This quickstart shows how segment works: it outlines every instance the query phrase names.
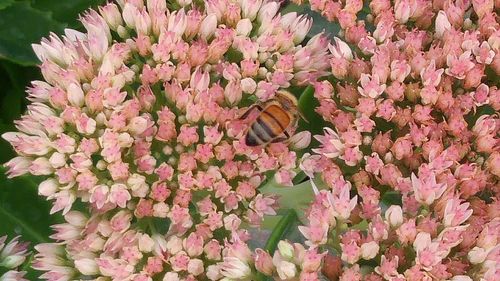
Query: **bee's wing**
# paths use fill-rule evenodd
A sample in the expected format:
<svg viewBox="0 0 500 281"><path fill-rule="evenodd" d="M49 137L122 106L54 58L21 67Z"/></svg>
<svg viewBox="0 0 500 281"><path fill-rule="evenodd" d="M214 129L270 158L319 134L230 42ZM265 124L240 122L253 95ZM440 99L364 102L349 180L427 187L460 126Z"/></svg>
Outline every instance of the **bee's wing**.
<svg viewBox="0 0 500 281"><path fill-rule="evenodd" d="M309 123L309 122L308 120L298 107L297 106L297 110L298 114L301 118L302 119L307 123Z"/></svg>
<svg viewBox="0 0 500 281"><path fill-rule="evenodd" d="M253 110L258 109L259 111L263 111L263 107L259 104L257 104L250 106L239 118L239 120L245 119Z"/></svg>

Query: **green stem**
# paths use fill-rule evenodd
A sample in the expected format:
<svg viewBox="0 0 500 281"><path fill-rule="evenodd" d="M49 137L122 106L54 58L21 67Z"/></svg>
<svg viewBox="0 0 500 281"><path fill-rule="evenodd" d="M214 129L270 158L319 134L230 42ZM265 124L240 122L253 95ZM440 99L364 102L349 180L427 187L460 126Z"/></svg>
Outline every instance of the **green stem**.
<svg viewBox="0 0 500 281"><path fill-rule="evenodd" d="M21 269L21 271L28 271L34 258L35 254L36 253L31 253L27 259L26 260L24 264Z"/></svg>
<svg viewBox="0 0 500 281"><path fill-rule="evenodd" d="M47 242L47 240L28 225L21 220L16 217L8 212L0 206L0 214L4 215L13 222L23 228L25 232L33 238L39 243L43 243Z"/></svg>
<svg viewBox="0 0 500 281"><path fill-rule="evenodd" d="M292 224L297 220L297 214L293 209L289 209L286 214L282 217L273 230L269 238L266 243L264 250L268 252L272 255L276 249L278 242L282 239L284 235ZM266 276L259 271L256 276L256 281L262 281L266 280Z"/></svg>

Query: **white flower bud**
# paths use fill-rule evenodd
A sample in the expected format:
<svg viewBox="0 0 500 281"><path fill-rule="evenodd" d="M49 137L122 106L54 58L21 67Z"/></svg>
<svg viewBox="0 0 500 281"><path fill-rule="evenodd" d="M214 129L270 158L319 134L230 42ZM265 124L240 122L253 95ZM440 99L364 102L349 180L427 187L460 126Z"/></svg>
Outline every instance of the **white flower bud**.
<svg viewBox="0 0 500 281"><path fill-rule="evenodd" d="M138 116L131 119L128 126L129 132L133 135L139 135L143 133L147 128L148 123L146 119L140 116Z"/></svg>
<svg viewBox="0 0 500 281"><path fill-rule="evenodd" d="M164 281L179 281L180 279L178 273L174 272L167 272L164 277L163 280Z"/></svg>
<svg viewBox="0 0 500 281"><path fill-rule="evenodd" d="M211 38L213 34L214 34L217 27L217 18L216 14L212 13L208 15L207 15L200 25L199 36L203 39L207 40Z"/></svg>
<svg viewBox="0 0 500 281"><path fill-rule="evenodd" d="M76 107L82 107L84 104L84 93L80 86L74 83L71 83L68 87L67 91L68 99L71 104Z"/></svg>
<svg viewBox="0 0 500 281"><path fill-rule="evenodd" d="M154 242L149 235L145 234L144 234L140 236L138 241L139 243L139 249L142 253L143 252L147 253L152 251L154 244Z"/></svg>
<svg viewBox="0 0 500 281"><path fill-rule="evenodd" d="M283 280L288 280L294 278L297 273L297 269L295 265L295 264L292 263L287 261L281 261L276 267L279 277Z"/></svg>
<svg viewBox="0 0 500 281"><path fill-rule="evenodd" d="M277 246L280 254L284 259L292 259L294 254L294 250L293 245L286 241L280 240Z"/></svg>
<svg viewBox="0 0 500 281"><path fill-rule="evenodd" d="M436 18L435 25L435 35L437 38L441 38L444 34L446 31L451 29L451 25L444 11L440 10Z"/></svg>
<svg viewBox="0 0 500 281"><path fill-rule="evenodd" d="M86 258L82 258L84 259L79 259L75 261L75 266L78 271L85 275L95 275L99 273L99 268L97 265L96 261L94 259Z"/></svg>
<svg viewBox="0 0 500 281"><path fill-rule="evenodd" d="M182 239L176 236L171 236L168 240L166 246L167 251L173 255L174 255L182 250Z"/></svg>
<svg viewBox="0 0 500 281"><path fill-rule="evenodd" d="M241 88L244 93L251 94L255 92L257 85L255 81L251 78L245 78L241 80Z"/></svg>
<svg viewBox="0 0 500 281"><path fill-rule="evenodd" d="M64 154L58 152L54 152L49 159L49 161L53 168L58 168L63 167L66 163L66 158Z"/></svg>
<svg viewBox="0 0 500 281"><path fill-rule="evenodd" d="M311 141L311 133L308 131L303 131L298 133L297 133L290 137L289 141L291 146L294 150L299 150L308 147Z"/></svg>
<svg viewBox="0 0 500 281"><path fill-rule="evenodd" d="M370 241L372 242L365 243L361 245L361 254L362 258L366 260L373 259L378 253L380 247L376 241Z"/></svg>
<svg viewBox="0 0 500 281"><path fill-rule="evenodd" d="M197 276L204 272L203 260L202 262L200 259L191 259L188 264L188 268L187 269L189 273L195 276Z"/></svg>
<svg viewBox="0 0 500 281"><path fill-rule="evenodd" d="M483 262L488 254L488 253L485 249L475 246L470 252L469 250L468 257L469 261L473 264L479 264Z"/></svg>
<svg viewBox="0 0 500 281"><path fill-rule="evenodd" d="M245 37L249 35L252 30L253 26L250 20L246 18L247 19L242 19L237 23L236 27L236 31L237 35L245 36Z"/></svg>
<svg viewBox="0 0 500 281"><path fill-rule="evenodd" d="M38 189L38 194L41 195L42 195L47 197L52 195L57 192L59 186L57 180L53 179L54 178L50 178L40 183Z"/></svg>
<svg viewBox="0 0 500 281"><path fill-rule="evenodd" d="M403 212L400 206L397 205L393 205L389 207L385 213L385 218L389 223L392 227L396 227L402 224L403 222Z"/></svg>

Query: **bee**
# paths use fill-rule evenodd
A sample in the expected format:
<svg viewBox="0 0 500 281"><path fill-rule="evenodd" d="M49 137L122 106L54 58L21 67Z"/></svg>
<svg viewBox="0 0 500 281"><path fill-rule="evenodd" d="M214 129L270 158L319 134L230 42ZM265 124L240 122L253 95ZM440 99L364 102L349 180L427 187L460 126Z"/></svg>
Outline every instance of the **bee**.
<svg viewBox="0 0 500 281"><path fill-rule="evenodd" d="M306 120L298 109L298 102L294 95L287 91L282 90L277 92L274 98L261 104L256 104L250 107L239 119L244 119L255 110L259 110L259 114L250 125L245 134L245 142L247 146L253 147L287 140L290 136L288 129L297 125L300 116L302 119Z"/></svg>

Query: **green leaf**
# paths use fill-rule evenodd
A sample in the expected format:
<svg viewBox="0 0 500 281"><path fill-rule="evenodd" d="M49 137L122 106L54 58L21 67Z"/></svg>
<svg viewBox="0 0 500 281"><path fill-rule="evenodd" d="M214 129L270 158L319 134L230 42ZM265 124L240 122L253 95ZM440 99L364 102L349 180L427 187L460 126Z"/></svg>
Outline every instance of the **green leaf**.
<svg viewBox="0 0 500 281"><path fill-rule="evenodd" d="M302 131L307 130L313 135L322 134L323 128L327 126L326 122L323 119L314 109L319 106L319 102L314 96L314 87L308 86L302 93L299 98L298 105L299 109L307 120L308 121L300 120L299 124L298 131ZM312 140L311 145L316 145L315 140Z"/></svg>
<svg viewBox="0 0 500 281"><path fill-rule="evenodd" d="M21 113L25 110L26 102L25 95L26 97L25 89L29 82L30 81L36 79L40 76L39 70L34 67L24 67L5 60L0 60L0 84L3 88L0 92L0 135L6 132L15 130L13 123L14 120L19 118ZM0 138L0 164L4 163L15 156L10 145L4 140Z"/></svg>
<svg viewBox="0 0 500 281"><path fill-rule="evenodd" d="M278 184L273 180L271 180L263 186L260 190L263 194L275 194L279 196L279 202L280 208L285 209L293 209L297 214L300 220L304 222L304 213L309 206L313 200L315 195L310 181L307 181L292 187L286 187ZM326 188L325 184L319 179L315 179L315 183L317 187L321 190ZM272 226L270 221L267 226Z"/></svg>
<svg viewBox="0 0 500 281"><path fill-rule="evenodd" d="M21 113L24 111L26 103L26 94L25 90L31 80L35 80L40 78L40 73L37 67L24 67L8 61L0 61L0 82L2 86L2 91L0 91L0 119L2 119L4 123L11 124L13 120L18 119Z"/></svg>
<svg viewBox="0 0 500 281"><path fill-rule="evenodd" d="M32 8L27 1L19 1L0 11L0 57L22 65L37 65L39 62L31 48L31 44L39 42L41 38L48 35L50 31L56 32L61 32L65 25L53 20L47 12L43 12Z"/></svg>
<svg viewBox="0 0 500 281"><path fill-rule="evenodd" d="M79 14L90 8L94 8L101 4L105 3L105 0L72 0L68 1L42 0L35 0L33 3L33 7L40 10L44 11L51 12L52 18L60 22L67 23L69 27L74 28L81 26L78 20Z"/></svg>
<svg viewBox="0 0 500 281"><path fill-rule="evenodd" d="M0 10L4 9L11 5L16 1L14 0L0 0Z"/></svg>
<svg viewBox="0 0 500 281"><path fill-rule="evenodd" d="M50 216L49 212L52 205L48 201L37 194L39 180L31 176L23 176L12 179L8 179L5 174L5 167L0 168L0 236L5 235L13 236L18 235L22 235L24 240L30 241L36 243L49 241L48 237L51 232L50 225L61 221L61 215Z"/></svg>
<svg viewBox="0 0 500 281"><path fill-rule="evenodd" d="M0 164L2 164L15 157L15 154L9 143L2 138L0 138ZM11 124L6 124L0 120L0 137L3 133L15 130L15 127ZM0 189L1 187L1 182L0 184Z"/></svg>
<svg viewBox="0 0 500 281"><path fill-rule="evenodd" d="M30 250L33 251L33 248L36 244L50 241L49 236L52 232L50 226L63 221L62 217L59 213L55 215L49 215L51 204L44 198L40 197L37 193L39 179L32 176L23 176L12 179L7 179L5 173L5 168L0 167L0 236L6 235L10 238L20 235L22 241L30 242ZM26 278L29 280L41 280L37 277L41 274L34 270L28 265L25 264L22 269L27 272Z"/></svg>

